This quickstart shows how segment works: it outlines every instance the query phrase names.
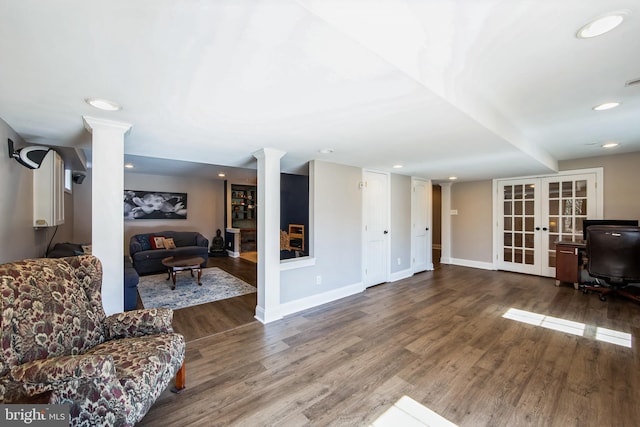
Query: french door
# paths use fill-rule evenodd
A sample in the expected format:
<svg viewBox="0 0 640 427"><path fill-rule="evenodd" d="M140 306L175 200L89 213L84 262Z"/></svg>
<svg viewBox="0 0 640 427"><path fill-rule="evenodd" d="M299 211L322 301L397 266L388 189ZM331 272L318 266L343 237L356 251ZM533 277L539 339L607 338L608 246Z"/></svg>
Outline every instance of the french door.
<svg viewBox="0 0 640 427"><path fill-rule="evenodd" d="M551 277L555 276L556 255L555 250L555 243L560 240L577 241L582 240L582 225L584 219L596 219L602 217L602 195L597 192L603 186L597 185L602 176L601 170L584 173L568 173L547 177L513 179L497 181L498 215L496 239L498 243L497 263L499 269Z"/></svg>

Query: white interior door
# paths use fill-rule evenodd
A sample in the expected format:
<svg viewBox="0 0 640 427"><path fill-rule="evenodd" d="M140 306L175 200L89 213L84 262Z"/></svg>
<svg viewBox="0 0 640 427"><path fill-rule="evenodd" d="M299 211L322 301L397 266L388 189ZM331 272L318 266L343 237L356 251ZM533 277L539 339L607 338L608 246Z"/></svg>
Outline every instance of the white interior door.
<svg viewBox="0 0 640 427"><path fill-rule="evenodd" d="M364 234L363 265L364 286L371 286L388 281L389 273L389 227L390 207L389 174L370 171L364 171L363 176L363 204Z"/></svg>
<svg viewBox="0 0 640 427"><path fill-rule="evenodd" d="M538 196L540 185L540 180L535 178L530 179L523 179L500 181L498 187L498 203L501 208L501 213L498 219L498 229L501 230L499 242L501 242L501 250L498 256L498 268L505 270L531 274L540 274L540 253L542 232L540 224L540 200Z"/></svg>
<svg viewBox="0 0 640 427"><path fill-rule="evenodd" d="M567 241L579 241L583 239L583 219L602 219L602 209L598 207L596 174L590 173L546 178L542 180L542 195L541 213L543 220L543 226L548 228L548 232L543 234L542 248L543 248L542 270L541 274L554 278L556 262L555 243L560 240Z"/></svg>
<svg viewBox="0 0 640 427"><path fill-rule="evenodd" d="M431 245L432 240L431 225L431 182L414 178L412 181L412 200L411 204L412 208L411 216L412 222L412 240L411 244L412 252L412 269L414 273L433 269Z"/></svg>
<svg viewBox="0 0 640 427"><path fill-rule="evenodd" d="M556 241L582 241L582 225L584 219L597 219L602 217L602 193L597 190L601 188L602 172L595 171L586 173L563 173L548 177L499 180L497 185L498 211L497 232L498 252L496 256L499 269L551 277L555 276L556 257L555 250Z"/></svg>

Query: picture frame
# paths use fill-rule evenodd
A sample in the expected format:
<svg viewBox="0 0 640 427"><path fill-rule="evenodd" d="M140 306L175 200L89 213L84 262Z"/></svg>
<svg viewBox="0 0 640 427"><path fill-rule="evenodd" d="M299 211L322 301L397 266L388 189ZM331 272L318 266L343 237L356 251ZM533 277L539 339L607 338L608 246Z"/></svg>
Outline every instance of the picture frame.
<svg viewBox="0 0 640 427"><path fill-rule="evenodd" d="M166 192L158 191L136 190L124 190L124 219L129 220L152 219L187 219L187 193Z"/></svg>

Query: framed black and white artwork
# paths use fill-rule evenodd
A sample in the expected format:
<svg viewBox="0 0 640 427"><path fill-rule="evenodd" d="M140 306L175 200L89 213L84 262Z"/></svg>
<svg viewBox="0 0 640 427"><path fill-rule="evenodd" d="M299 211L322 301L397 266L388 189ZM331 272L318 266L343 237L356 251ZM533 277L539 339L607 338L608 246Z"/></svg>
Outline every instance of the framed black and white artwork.
<svg viewBox="0 0 640 427"><path fill-rule="evenodd" d="M187 193L179 193L155 191L124 190L124 220L151 219L187 219Z"/></svg>

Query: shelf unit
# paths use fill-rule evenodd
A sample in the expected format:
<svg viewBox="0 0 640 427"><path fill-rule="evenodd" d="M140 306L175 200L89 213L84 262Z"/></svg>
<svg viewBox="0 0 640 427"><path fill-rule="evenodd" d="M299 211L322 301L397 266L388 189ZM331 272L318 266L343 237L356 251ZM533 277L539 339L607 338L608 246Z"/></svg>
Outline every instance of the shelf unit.
<svg viewBox="0 0 640 427"><path fill-rule="evenodd" d="M239 247L235 249L242 252L257 251L257 246L256 232L257 224L257 187L253 185L248 185L230 184L228 188L227 208L228 226L234 229L239 229Z"/></svg>
<svg viewBox="0 0 640 427"><path fill-rule="evenodd" d="M304 252L305 248L305 236L304 225L296 224L289 224L289 241L288 250L298 250Z"/></svg>
<svg viewBox="0 0 640 427"><path fill-rule="evenodd" d="M240 185L231 184L231 194L230 203L231 207L230 216L231 216L232 228L255 228L255 225L257 217L257 207L256 203L257 199L256 194L256 186Z"/></svg>

